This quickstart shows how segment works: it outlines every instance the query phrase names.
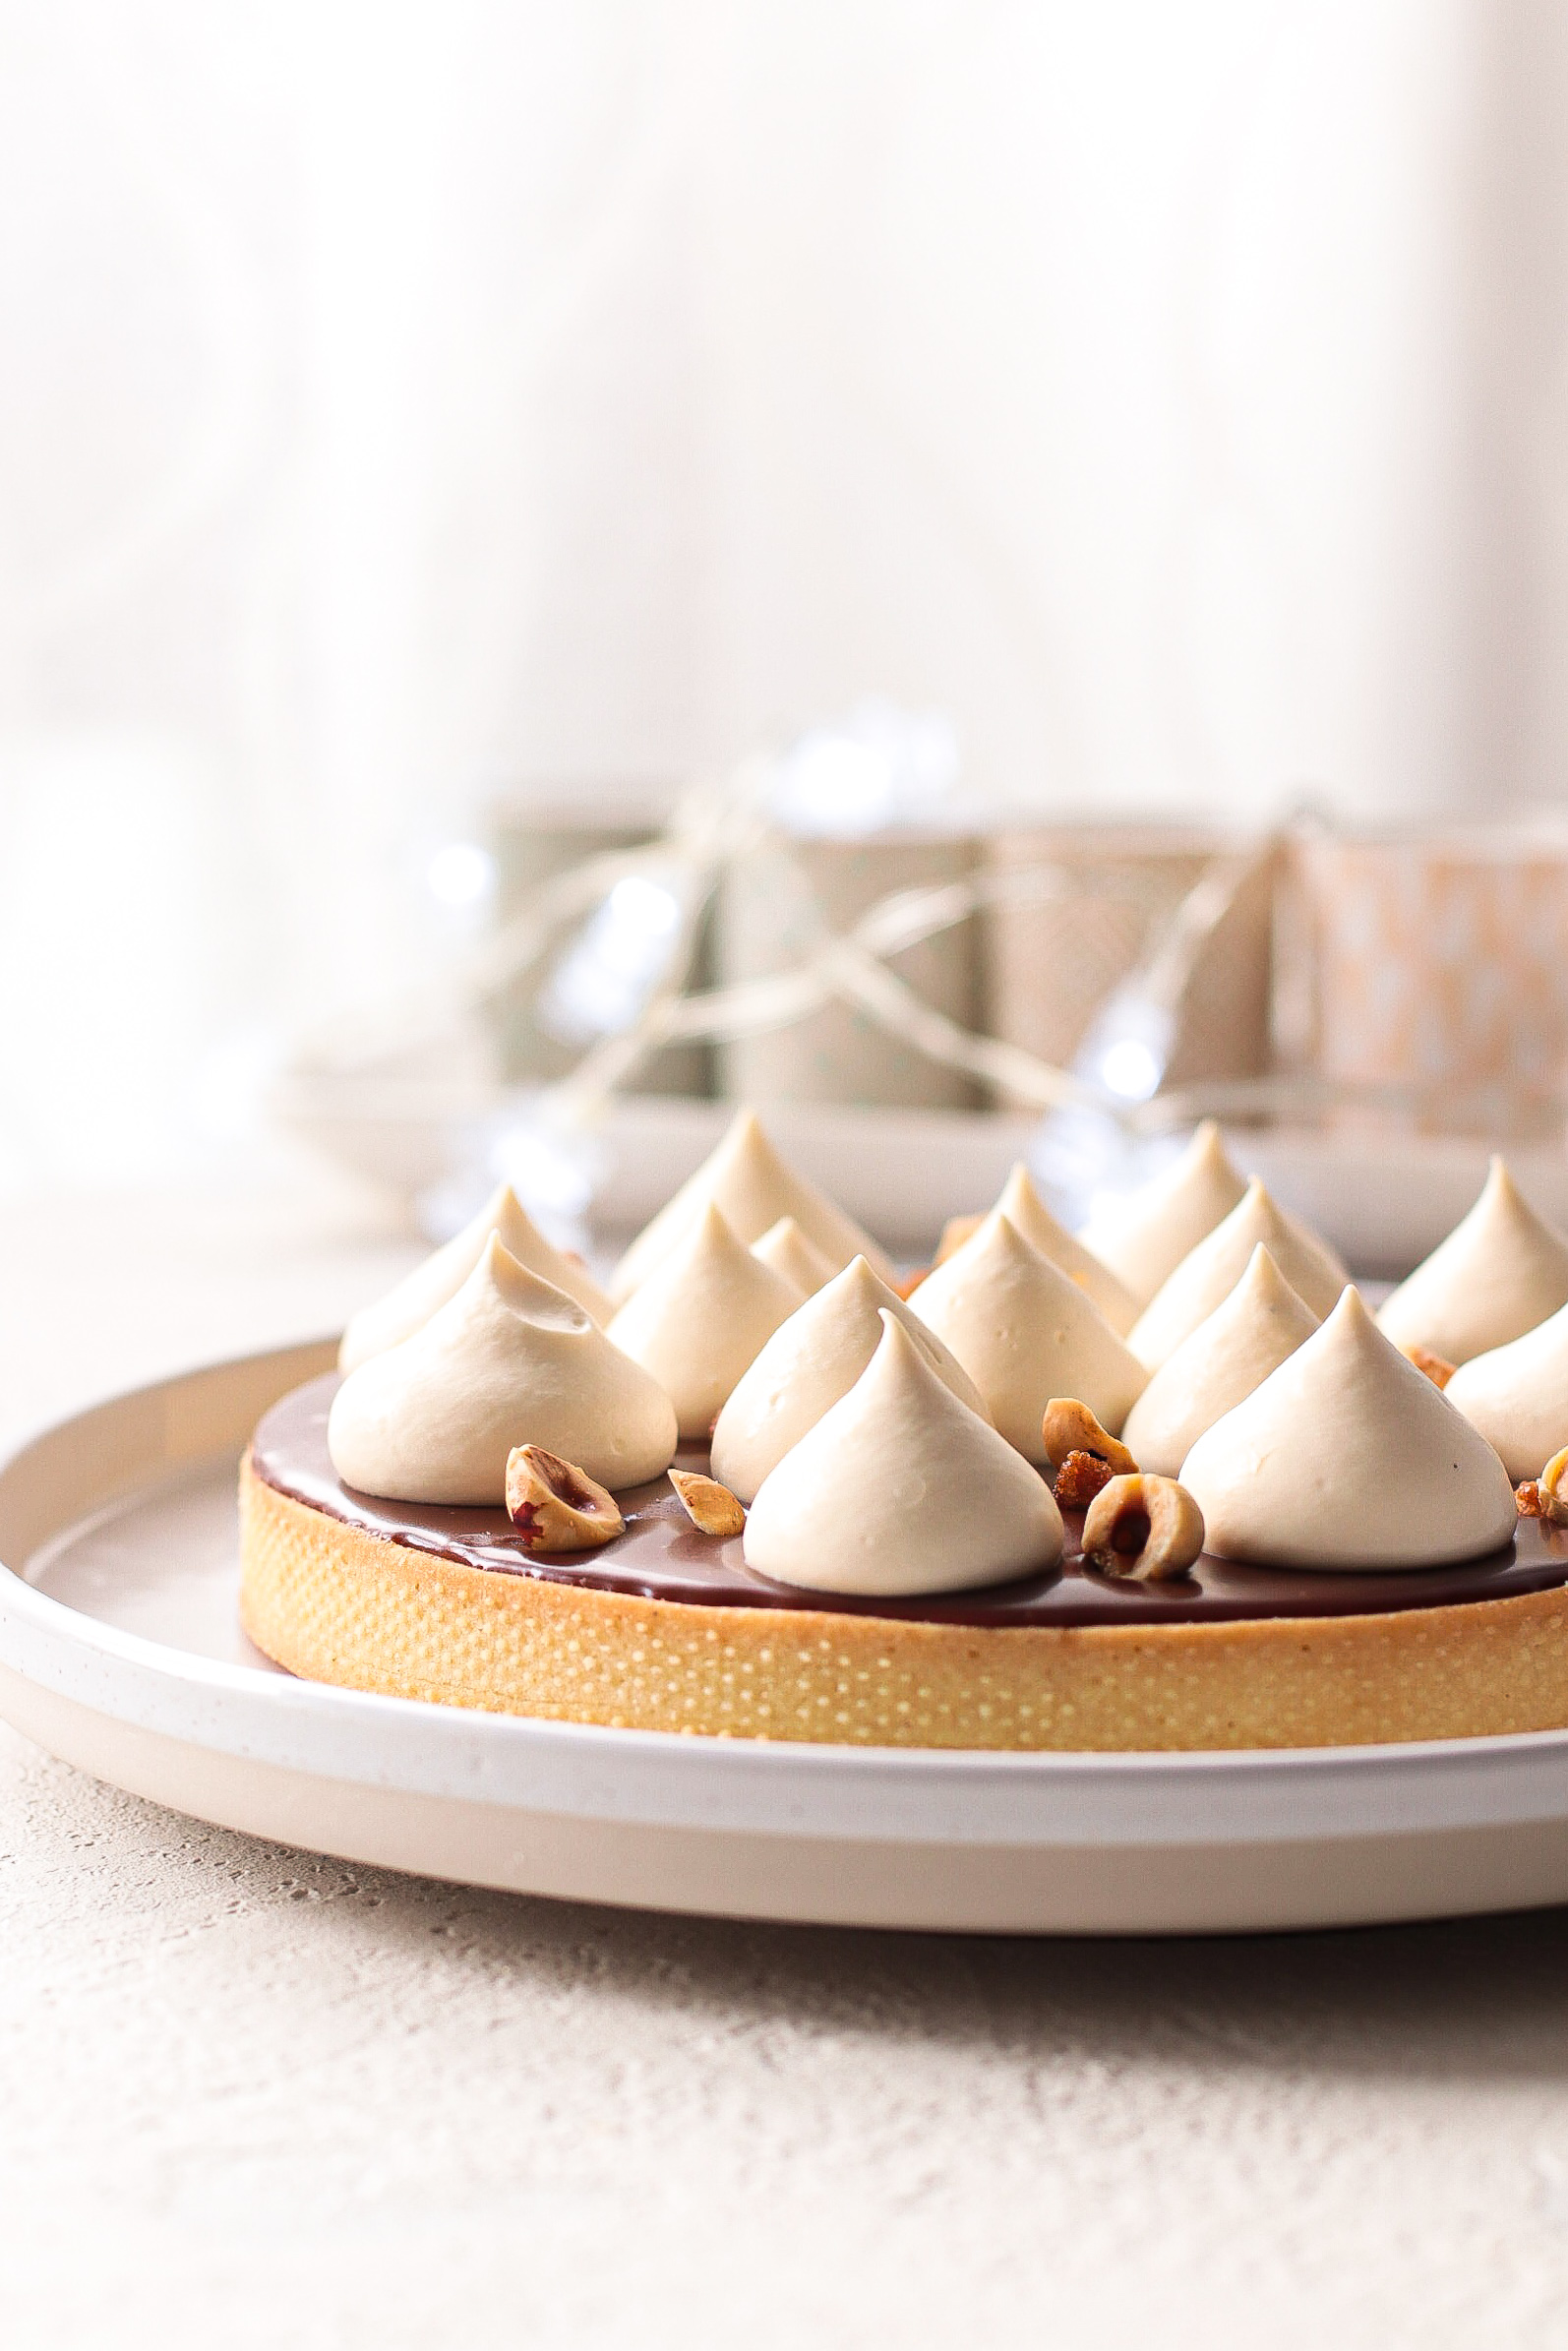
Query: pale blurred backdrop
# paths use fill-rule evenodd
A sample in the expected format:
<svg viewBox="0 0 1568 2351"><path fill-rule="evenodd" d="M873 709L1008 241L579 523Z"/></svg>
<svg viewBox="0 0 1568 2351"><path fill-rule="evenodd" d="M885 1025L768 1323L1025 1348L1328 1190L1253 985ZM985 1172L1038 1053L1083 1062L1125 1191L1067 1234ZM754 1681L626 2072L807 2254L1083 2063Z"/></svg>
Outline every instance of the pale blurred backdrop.
<svg viewBox="0 0 1568 2351"><path fill-rule="evenodd" d="M976 811L1264 819L1304 805L1362 821L1536 810L1561 797L1568 739L1568 16L1543 0L1184 0L687 5L0 0L0 1174L13 1182L135 1178L257 1153L256 1089L295 1027L433 967L483 912L451 857L497 795L658 794L874 694L949 717Z"/></svg>

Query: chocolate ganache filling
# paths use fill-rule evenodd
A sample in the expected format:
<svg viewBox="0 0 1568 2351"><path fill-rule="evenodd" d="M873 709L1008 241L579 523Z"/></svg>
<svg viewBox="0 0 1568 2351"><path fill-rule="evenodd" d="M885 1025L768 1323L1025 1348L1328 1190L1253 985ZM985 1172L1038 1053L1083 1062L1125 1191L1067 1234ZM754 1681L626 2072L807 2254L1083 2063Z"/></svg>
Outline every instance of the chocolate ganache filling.
<svg viewBox="0 0 1568 2351"><path fill-rule="evenodd" d="M854 1614L990 1628L1121 1626L1358 1615L1513 1597L1568 1583L1568 1531L1522 1519L1513 1542L1486 1557L1452 1566L1370 1573L1268 1570L1202 1555L1189 1575L1166 1584L1125 1584L1087 1568L1081 1552L1081 1514L1065 1513L1066 1548L1060 1567L983 1590L892 1600L809 1592L775 1583L746 1567L740 1537L721 1539L697 1534L664 1478L619 1496L627 1531L609 1544L588 1554L551 1555L527 1552L503 1508L460 1508L392 1503L347 1488L332 1470L326 1439L328 1414L339 1377L332 1373L286 1395L260 1422L251 1451L255 1474L277 1492L365 1533L480 1569L679 1603ZM681 1455L681 1466L706 1469L705 1455Z"/></svg>

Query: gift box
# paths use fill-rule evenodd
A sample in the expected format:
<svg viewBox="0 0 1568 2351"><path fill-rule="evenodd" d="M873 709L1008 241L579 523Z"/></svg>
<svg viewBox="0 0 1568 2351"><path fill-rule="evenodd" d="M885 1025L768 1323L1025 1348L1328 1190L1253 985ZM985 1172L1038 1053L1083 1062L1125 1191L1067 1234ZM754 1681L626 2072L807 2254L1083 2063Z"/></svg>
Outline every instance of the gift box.
<svg viewBox="0 0 1568 2351"><path fill-rule="evenodd" d="M540 885L594 857L652 844L661 836L665 810L643 794L597 786L573 797L520 797L492 809L487 832L497 869L496 920L503 925ZM575 1064L589 1040L561 1034L550 1023L547 981L552 959L505 987L493 1008L504 1075L511 1083L547 1084L564 1077ZM703 1097L712 1092L712 1057L704 1043L673 1045L652 1055L628 1082L628 1092ZM706 977L706 938L699 943L692 984L700 986Z"/></svg>
<svg viewBox="0 0 1568 2351"><path fill-rule="evenodd" d="M1291 934L1301 968L1298 1056L1316 1076L1352 1091L1407 1090L1423 1123L1483 1123L1502 1133L1557 1116L1568 1072L1568 830L1505 829L1483 835L1470 831L1360 837L1302 831L1290 848Z"/></svg>
<svg viewBox="0 0 1568 2351"><path fill-rule="evenodd" d="M713 934L714 971L724 985L761 979L799 969L825 934L842 935L878 900L895 891L965 880L973 869L977 845L967 838L898 832L852 841L766 836L735 859L721 879ZM941 1109L971 1109L981 1097L973 1081L893 1035L860 1007L834 1001L786 1026L736 1039L716 1051L721 1092L758 1104L807 1102ZM928 1003L967 1029L975 1026L980 1010L976 924L971 917L890 956L887 966Z"/></svg>
<svg viewBox="0 0 1568 2351"><path fill-rule="evenodd" d="M1217 919L1200 938L1174 994L1175 1032L1165 1084L1259 1076L1271 1063L1274 898L1279 857L1225 835L1183 828L1056 826L997 832L986 843L985 860L1018 894L989 907L984 934L986 1018L993 1034L1059 1066L1070 1066L1098 1012L1162 944L1194 887L1223 861L1238 860L1236 884Z"/></svg>

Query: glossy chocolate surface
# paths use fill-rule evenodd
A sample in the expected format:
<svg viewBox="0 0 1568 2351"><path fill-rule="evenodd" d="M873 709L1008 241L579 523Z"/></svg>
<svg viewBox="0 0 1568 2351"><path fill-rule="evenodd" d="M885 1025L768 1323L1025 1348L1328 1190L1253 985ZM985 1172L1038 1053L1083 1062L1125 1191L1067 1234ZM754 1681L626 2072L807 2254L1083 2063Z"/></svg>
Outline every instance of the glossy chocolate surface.
<svg viewBox="0 0 1568 2351"><path fill-rule="evenodd" d="M1485 1558L1457 1566L1372 1573L1283 1572L1202 1557L1190 1576L1167 1584L1131 1584L1104 1578L1085 1567L1079 1547L1081 1515L1066 1514L1067 1551L1060 1568L978 1592L907 1599L860 1598L782 1586L754 1573L744 1563L741 1538L717 1539L695 1532L664 1478L619 1497L628 1523L624 1535L597 1551L556 1556L525 1552L503 1507L476 1509L391 1503L345 1488L332 1468L326 1444L327 1414L339 1380L331 1374L289 1394L265 1417L256 1433L252 1454L257 1475L278 1491L360 1530L479 1568L676 1602L820 1611L986 1627L1125 1625L1355 1615L1515 1597L1568 1583L1568 1533L1522 1519L1514 1544ZM705 1456L681 1455L682 1466L706 1469Z"/></svg>

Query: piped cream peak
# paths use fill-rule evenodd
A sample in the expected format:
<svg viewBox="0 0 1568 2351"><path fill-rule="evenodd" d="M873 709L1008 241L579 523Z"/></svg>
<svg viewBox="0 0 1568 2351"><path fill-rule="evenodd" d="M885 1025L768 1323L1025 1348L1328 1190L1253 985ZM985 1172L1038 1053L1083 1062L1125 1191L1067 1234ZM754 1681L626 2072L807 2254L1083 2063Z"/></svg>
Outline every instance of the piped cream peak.
<svg viewBox="0 0 1568 2351"><path fill-rule="evenodd" d="M1045 1408L1053 1397L1075 1397L1086 1404L1110 1432L1117 1432L1148 1375L1086 1292L1063 1270L1042 1255L999 1208L915 1291L911 1303L925 1325L946 1344L983 1395L997 1428L1031 1462L1047 1459L1042 1427Z"/></svg>
<svg viewBox="0 0 1568 2351"><path fill-rule="evenodd" d="M986 1417L986 1408L977 1388L946 1347L872 1269L859 1257L787 1319L768 1341L735 1388L719 1416L712 1438L712 1474L744 1502L750 1501L774 1466L859 1379L879 1344L883 1311L905 1326L940 1380L971 1410Z"/></svg>
<svg viewBox="0 0 1568 2351"><path fill-rule="evenodd" d="M776 1465L754 1501L743 1539L748 1566L781 1583L809 1590L896 1597L964 1590L1003 1582L1055 1565L1062 1553L1062 1522L1044 1480L997 1432L959 1402L939 1377L907 1326L884 1308L880 1341L860 1379Z"/></svg>
<svg viewBox="0 0 1568 2351"><path fill-rule="evenodd" d="M1180 1477L1204 1515L1209 1552L1258 1565L1356 1572L1447 1564L1488 1554L1509 1542L1517 1520L1512 1482L1494 1450L1377 1328L1355 1289L1348 1289L1327 1320L1242 1402L1201 1435L1181 1467Z"/></svg>
<svg viewBox="0 0 1568 2351"><path fill-rule="evenodd" d="M1386 1300L1377 1317L1379 1326L1398 1347L1422 1346L1456 1364L1519 1339L1568 1302L1568 1239L1533 1210L1520 1193L1502 1158L1493 1158L1483 1190L1460 1224Z"/></svg>
<svg viewBox="0 0 1568 2351"><path fill-rule="evenodd" d="M339 1351L339 1367L346 1372L412 1335L459 1291L481 1259L491 1234L498 1234L509 1255L529 1271L575 1298L602 1328L614 1312L609 1300L584 1267L555 1249L527 1216L510 1184L501 1183L463 1230L412 1270L389 1294L350 1319Z"/></svg>
<svg viewBox="0 0 1568 2351"><path fill-rule="evenodd" d="M808 1239L839 1269L860 1254L886 1280L892 1269L873 1240L821 1191L785 1164L764 1133L753 1110L739 1111L718 1146L633 1242L618 1268L611 1289L617 1304L630 1296L710 1201L719 1208L739 1238L750 1247L784 1216L793 1216Z"/></svg>
<svg viewBox="0 0 1568 2351"><path fill-rule="evenodd" d="M1348 1276L1332 1250L1297 1220L1284 1214L1260 1180L1253 1178L1237 1205L1176 1267L1132 1329L1127 1343L1153 1372L1231 1295L1259 1243L1266 1247L1285 1280L1315 1315L1327 1315L1344 1288Z"/></svg>
<svg viewBox="0 0 1568 2351"><path fill-rule="evenodd" d="M492 1233L479 1261L458 1293L404 1342L365 1360L342 1382L331 1409L327 1441L334 1469L346 1484L382 1498L434 1504L488 1505L504 1500L507 1457L513 1447L532 1443L574 1464L612 1491L660 1476L674 1455L677 1437L676 1410L657 1382L609 1341L580 1303L521 1266Z"/></svg>
<svg viewBox="0 0 1568 2351"><path fill-rule="evenodd" d="M1446 1398L1497 1451L1515 1480L1538 1477L1544 1464L1568 1444L1568 1304L1518 1339L1470 1358L1456 1369L1444 1392Z"/></svg>
<svg viewBox="0 0 1568 2351"><path fill-rule="evenodd" d="M740 1242L717 1207L710 1201L614 1318L607 1336L657 1380L674 1403L683 1441L705 1443L722 1405L767 1340L804 1300L801 1289Z"/></svg>
<svg viewBox="0 0 1568 2351"><path fill-rule="evenodd" d="M793 1216L783 1216L752 1244L752 1253L795 1284L803 1299L816 1294L840 1269L808 1238Z"/></svg>
<svg viewBox="0 0 1568 2351"><path fill-rule="evenodd" d="M1180 1157L1126 1198L1109 1205L1087 1223L1079 1236L1080 1243L1108 1266L1141 1306L1146 1306L1181 1261L1241 1200L1247 1184L1229 1157L1217 1123L1207 1119L1198 1126Z"/></svg>
<svg viewBox="0 0 1568 2351"><path fill-rule="evenodd" d="M1176 1350L1150 1380L1128 1416L1121 1437L1143 1471L1176 1477L1189 1450L1209 1427L1239 1404L1318 1328L1318 1319L1284 1279L1265 1245L1258 1243L1236 1290Z"/></svg>
<svg viewBox="0 0 1568 2351"><path fill-rule="evenodd" d="M1015 1164L995 1207L1045 1258L1074 1281L1094 1302L1118 1336L1125 1336L1138 1316L1138 1301L1110 1269L1058 1222L1045 1204L1023 1161Z"/></svg>

